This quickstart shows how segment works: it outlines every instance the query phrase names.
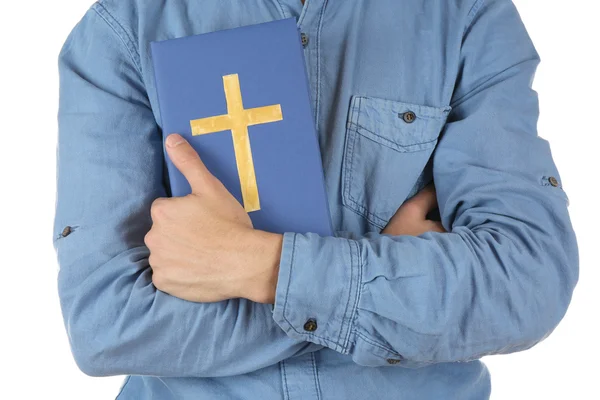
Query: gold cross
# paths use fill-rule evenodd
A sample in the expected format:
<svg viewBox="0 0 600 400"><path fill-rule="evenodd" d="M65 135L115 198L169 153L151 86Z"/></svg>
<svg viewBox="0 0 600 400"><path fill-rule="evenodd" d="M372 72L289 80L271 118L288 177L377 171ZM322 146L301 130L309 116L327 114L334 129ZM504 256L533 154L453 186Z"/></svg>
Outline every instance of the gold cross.
<svg viewBox="0 0 600 400"><path fill-rule="evenodd" d="M260 204L255 172L247 126L281 121L283 118L280 104L248 109L244 109L238 74L223 75L223 81L228 113L223 115L214 116L190 121L192 135L208 134L227 130L231 130L237 166L245 211L250 212L260 210Z"/></svg>

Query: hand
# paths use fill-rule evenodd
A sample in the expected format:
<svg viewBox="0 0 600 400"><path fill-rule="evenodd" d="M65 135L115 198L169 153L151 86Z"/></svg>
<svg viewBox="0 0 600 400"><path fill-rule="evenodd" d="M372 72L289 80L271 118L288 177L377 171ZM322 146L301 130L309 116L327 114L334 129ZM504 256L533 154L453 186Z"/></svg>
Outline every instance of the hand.
<svg viewBox="0 0 600 400"><path fill-rule="evenodd" d="M431 183L426 186L412 198L403 203L388 223L381 233L393 235L405 235L418 236L428 231L441 232L446 232L441 222L426 219L427 214L437 207L437 199L434 185Z"/></svg>
<svg viewBox="0 0 600 400"><path fill-rule="evenodd" d="M217 178L208 171L198 154L184 138L177 134L170 134L166 142L167 153L174 164L188 180L192 193L182 197L156 198L151 207L152 227L143 240L150 250L149 262L153 272L153 283L160 290L180 298L197 302L215 302L231 298L244 297L256 302L270 303L274 302L282 240L283 236L253 229L252 222L243 207L229 192Z"/></svg>

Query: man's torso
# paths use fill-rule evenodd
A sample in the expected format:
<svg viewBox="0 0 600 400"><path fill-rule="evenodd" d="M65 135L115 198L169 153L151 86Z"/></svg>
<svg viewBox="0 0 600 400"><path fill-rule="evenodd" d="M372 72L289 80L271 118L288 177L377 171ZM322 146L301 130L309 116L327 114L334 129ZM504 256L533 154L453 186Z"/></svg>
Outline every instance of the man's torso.
<svg viewBox="0 0 600 400"><path fill-rule="evenodd" d="M121 25L120 36L141 72L156 119L161 124L150 53L150 42L197 34L289 17L298 17L298 26L308 39L304 50L315 121L318 133L333 225L339 234L362 235L368 232L380 231L400 205L432 179L431 157L443 128L447 109L458 77L461 41L474 1L412 0L355 0L307 0L303 7L300 0L263 0L250 2L242 0L111 1L101 2L100 10L109 14ZM306 354L243 376L216 378L164 378L131 376L121 393L119 399L155 398L160 399L330 399L483 399L489 396L489 373L481 362L436 364L429 367L413 369L397 365L376 368L356 365L348 356L324 349L316 353ZM418 115L414 121L402 117L407 109Z"/></svg>

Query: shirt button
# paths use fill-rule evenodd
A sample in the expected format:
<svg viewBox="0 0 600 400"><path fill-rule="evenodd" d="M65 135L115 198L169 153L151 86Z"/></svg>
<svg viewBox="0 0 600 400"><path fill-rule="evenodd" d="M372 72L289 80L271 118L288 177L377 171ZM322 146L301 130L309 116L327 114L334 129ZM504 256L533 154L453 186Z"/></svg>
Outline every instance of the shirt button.
<svg viewBox="0 0 600 400"><path fill-rule="evenodd" d="M397 359L391 359L391 358L386 360L388 364L397 364L401 362L401 360Z"/></svg>
<svg viewBox="0 0 600 400"><path fill-rule="evenodd" d="M559 186L559 184L558 180L554 177L549 177L548 180L551 186L555 187Z"/></svg>
<svg viewBox="0 0 600 400"><path fill-rule="evenodd" d="M70 226L66 226L63 230L61 234L62 237L66 237L67 236L72 232L72 228Z"/></svg>
<svg viewBox="0 0 600 400"><path fill-rule="evenodd" d="M402 114L402 118L406 123L410 123L414 122L416 118L416 114L415 113L411 111L408 111Z"/></svg>
<svg viewBox="0 0 600 400"><path fill-rule="evenodd" d="M313 332L316 331L317 327L317 323L316 320L311 318L306 321L304 325L304 330L309 332Z"/></svg>
<svg viewBox="0 0 600 400"><path fill-rule="evenodd" d="M308 42L308 37L305 33L301 33L301 38L302 46L305 47L307 46Z"/></svg>

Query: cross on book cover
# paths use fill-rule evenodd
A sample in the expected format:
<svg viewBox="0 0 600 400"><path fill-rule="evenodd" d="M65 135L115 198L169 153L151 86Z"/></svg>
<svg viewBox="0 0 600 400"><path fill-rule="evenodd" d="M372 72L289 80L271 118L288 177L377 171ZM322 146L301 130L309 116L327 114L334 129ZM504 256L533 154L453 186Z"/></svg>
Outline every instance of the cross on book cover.
<svg viewBox="0 0 600 400"><path fill-rule="evenodd" d="M190 184L171 162L164 147L164 141L169 134L178 133L187 139L200 156L207 167L241 203L249 214L255 228L277 233L290 232L313 232L325 236L333 234L325 187L320 151L315 127L301 38L294 17L270 22L155 42L150 42L160 111L160 123L163 134L163 152L167 167L170 195L183 197L191 192Z"/></svg>

